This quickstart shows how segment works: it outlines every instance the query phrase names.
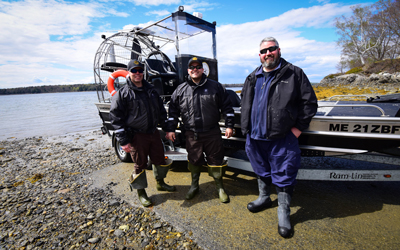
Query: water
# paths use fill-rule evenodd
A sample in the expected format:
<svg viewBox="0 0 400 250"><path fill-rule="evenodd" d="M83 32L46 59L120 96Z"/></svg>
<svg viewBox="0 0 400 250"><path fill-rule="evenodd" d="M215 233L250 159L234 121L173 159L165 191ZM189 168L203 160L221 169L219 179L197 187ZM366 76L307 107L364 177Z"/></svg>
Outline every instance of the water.
<svg viewBox="0 0 400 250"><path fill-rule="evenodd" d="M93 130L99 130L102 125L101 119L98 114L97 108L94 104L98 101L96 92L70 92L66 93L27 94L21 95L0 95L0 140L4 140L8 138L22 138L31 137L61 135L69 133ZM241 90L241 87L230 87L233 91Z"/></svg>
<svg viewBox="0 0 400 250"><path fill-rule="evenodd" d="M37 136L45 136L60 135L68 133L88 131L91 130L99 130L102 124L96 107L94 103L98 102L97 96L96 92L70 92L66 93L27 94L23 95L0 95L0 113L1 117L0 124L0 141L11 137L22 138Z"/></svg>

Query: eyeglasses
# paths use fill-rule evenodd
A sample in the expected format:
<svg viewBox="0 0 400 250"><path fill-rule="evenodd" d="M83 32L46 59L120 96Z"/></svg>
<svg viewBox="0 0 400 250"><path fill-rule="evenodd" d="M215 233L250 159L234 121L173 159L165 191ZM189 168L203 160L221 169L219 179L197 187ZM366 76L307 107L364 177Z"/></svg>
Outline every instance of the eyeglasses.
<svg viewBox="0 0 400 250"><path fill-rule="evenodd" d="M189 66L190 71L191 70L196 69L202 69L203 68L202 65L199 65L195 66Z"/></svg>
<svg viewBox="0 0 400 250"><path fill-rule="evenodd" d="M260 49L260 54L265 54L269 51L272 52L279 48L278 46L270 46L272 47L265 48L261 50Z"/></svg>
<svg viewBox="0 0 400 250"><path fill-rule="evenodd" d="M142 69L136 69L134 68L129 71L134 74L138 72L138 73L142 73L145 71Z"/></svg>

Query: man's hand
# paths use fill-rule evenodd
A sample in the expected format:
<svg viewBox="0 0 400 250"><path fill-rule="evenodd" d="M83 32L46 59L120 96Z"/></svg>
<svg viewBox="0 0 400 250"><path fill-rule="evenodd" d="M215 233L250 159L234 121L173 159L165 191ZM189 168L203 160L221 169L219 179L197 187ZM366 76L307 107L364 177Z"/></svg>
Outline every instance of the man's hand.
<svg viewBox="0 0 400 250"><path fill-rule="evenodd" d="M176 137L175 132L166 132L166 137L165 135L166 139L173 141L171 142L174 142Z"/></svg>
<svg viewBox="0 0 400 250"><path fill-rule="evenodd" d="M129 142L128 144L127 144L123 146L120 147L127 153L130 153L133 149L133 148Z"/></svg>
<svg viewBox="0 0 400 250"><path fill-rule="evenodd" d="M298 138L301 134L302 132L298 129L296 127L292 127L291 130L292 133Z"/></svg>
<svg viewBox="0 0 400 250"><path fill-rule="evenodd" d="M226 128L225 136L228 138L230 138L233 134L233 129L231 128Z"/></svg>

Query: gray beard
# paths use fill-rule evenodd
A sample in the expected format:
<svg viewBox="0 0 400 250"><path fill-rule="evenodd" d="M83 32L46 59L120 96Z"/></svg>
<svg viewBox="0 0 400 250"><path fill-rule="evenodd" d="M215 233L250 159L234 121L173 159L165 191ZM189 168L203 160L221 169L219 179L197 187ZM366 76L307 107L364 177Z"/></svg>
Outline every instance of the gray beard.
<svg viewBox="0 0 400 250"><path fill-rule="evenodd" d="M269 61L266 61L262 63L262 66L267 69L273 69L277 67L279 65L280 61L280 54L279 56L272 61L273 62Z"/></svg>

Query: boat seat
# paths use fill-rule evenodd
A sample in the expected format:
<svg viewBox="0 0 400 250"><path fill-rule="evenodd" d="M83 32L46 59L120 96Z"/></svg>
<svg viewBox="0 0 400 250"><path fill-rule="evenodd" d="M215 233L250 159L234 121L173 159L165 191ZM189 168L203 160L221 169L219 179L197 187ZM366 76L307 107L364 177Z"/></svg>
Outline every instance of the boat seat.
<svg viewBox="0 0 400 250"><path fill-rule="evenodd" d="M173 92L178 84L178 77L176 72L171 71L169 63L161 60L153 59L145 59L145 64L146 80L154 86L156 90L161 96L166 95L172 95Z"/></svg>
<svg viewBox="0 0 400 250"><path fill-rule="evenodd" d="M228 95L233 107L241 107L241 100L236 92L232 90L228 89L225 91L229 94Z"/></svg>
<svg viewBox="0 0 400 250"><path fill-rule="evenodd" d="M114 62L107 62L101 65L101 70L107 71L112 73L117 70L123 69L126 70L127 66L128 65L120 63Z"/></svg>
<svg viewBox="0 0 400 250"><path fill-rule="evenodd" d="M148 74L148 80L151 81L151 79L158 77L162 77L166 80L174 78L178 77L177 76L176 72L172 72L169 68L170 68L166 63L160 60L154 59L145 59L146 70Z"/></svg>

